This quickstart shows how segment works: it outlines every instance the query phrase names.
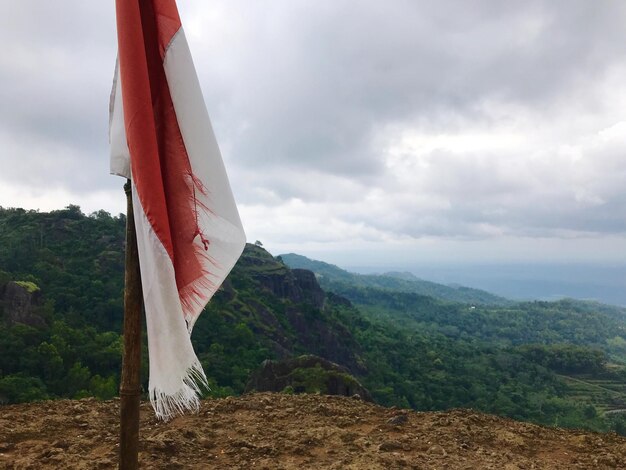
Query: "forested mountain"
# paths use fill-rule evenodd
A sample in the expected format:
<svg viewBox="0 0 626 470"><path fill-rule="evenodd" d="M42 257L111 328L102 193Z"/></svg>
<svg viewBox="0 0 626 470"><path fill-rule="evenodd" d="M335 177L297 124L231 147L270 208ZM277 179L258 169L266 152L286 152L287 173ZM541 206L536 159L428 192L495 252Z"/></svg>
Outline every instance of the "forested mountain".
<svg viewBox="0 0 626 470"><path fill-rule="evenodd" d="M453 288L420 280L407 273L390 273L383 275L362 275L350 273L333 265L309 259L301 255L290 254L279 256L287 264L294 268L303 267L313 270L325 289L345 297L355 304L366 317L388 320L411 330L440 332L451 338L469 341L482 341L501 346L508 346L537 343L542 344L554 344L567 343L593 347L607 353L614 361L626 365L626 308L570 299L548 302L542 301L514 303L479 290L464 288ZM450 302L452 295L449 290L467 293L474 302ZM421 293L423 284L432 288L430 296ZM491 300L481 304L480 298Z"/></svg>
<svg viewBox="0 0 626 470"><path fill-rule="evenodd" d="M412 293L449 301L482 305L507 305L513 302L481 290L462 286L449 286L420 279L408 273L391 272L384 274L358 274L349 272L334 265L319 261L313 260L301 255L290 253L279 256L289 267L307 269L315 272L322 287L339 293L345 289L364 288L372 288L395 292Z"/></svg>
<svg viewBox="0 0 626 470"><path fill-rule="evenodd" d="M397 284L388 287L345 280L323 291L311 270L292 269L259 246L247 245L242 257L195 326L192 341L211 383L211 395L241 394L252 371L265 359L279 359L306 353L315 354L348 368L370 391L377 403L426 410L466 407L546 424L626 432L626 425L618 414L603 416L605 409L626 408L623 390L626 337L623 310L599 305L570 302L500 303L497 297L479 291L471 292L472 303L459 303L427 296ZM123 279L124 215L113 217L103 211L86 216L74 205L51 213L0 208L0 401L16 402L59 397L95 396L108 399L118 392ZM415 280L390 278L411 283Z"/></svg>

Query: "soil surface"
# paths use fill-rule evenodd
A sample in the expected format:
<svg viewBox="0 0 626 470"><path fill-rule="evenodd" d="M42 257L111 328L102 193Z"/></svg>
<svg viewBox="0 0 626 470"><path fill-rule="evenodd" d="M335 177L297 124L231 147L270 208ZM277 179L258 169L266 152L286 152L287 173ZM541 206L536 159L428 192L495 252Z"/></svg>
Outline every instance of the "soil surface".
<svg viewBox="0 0 626 470"><path fill-rule="evenodd" d="M148 404L142 403L139 466L148 469L386 469L500 469L626 469L626 438L615 435L547 428L487 415L468 410L426 413L384 408L353 398L330 396L259 393L240 397L203 401L200 413L177 418L168 423L158 422ZM108 469L117 467L119 401L100 402L93 399L75 401L63 400L0 407L0 469Z"/></svg>

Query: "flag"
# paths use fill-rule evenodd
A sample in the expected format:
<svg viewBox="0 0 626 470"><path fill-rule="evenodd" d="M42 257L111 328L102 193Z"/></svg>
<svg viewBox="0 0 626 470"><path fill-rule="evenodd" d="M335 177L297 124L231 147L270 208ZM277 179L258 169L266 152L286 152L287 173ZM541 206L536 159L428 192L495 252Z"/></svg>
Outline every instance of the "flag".
<svg viewBox="0 0 626 470"><path fill-rule="evenodd" d="M129 178L131 183L148 338L149 364L149 396L158 418L168 419L187 410L198 410L200 386L206 385L206 377L190 341L192 328L200 313L237 261L245 244L245 236L219 150L204 103L200 87L174 0L117 0L118 55L110 107L111 173Z"/></svg>

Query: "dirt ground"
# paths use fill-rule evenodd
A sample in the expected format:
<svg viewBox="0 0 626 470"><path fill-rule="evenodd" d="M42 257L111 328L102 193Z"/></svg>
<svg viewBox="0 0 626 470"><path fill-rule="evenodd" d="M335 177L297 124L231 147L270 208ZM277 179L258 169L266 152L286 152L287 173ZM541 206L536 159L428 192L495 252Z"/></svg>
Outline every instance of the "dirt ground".
<svg viewBox="0 0 626 470"><path fill-rule="evenodd" d="M147 469L384 469L500 469L626 469L626 439L612 434L607 435L547 428L482 414L469 410L423 413L384 408L353 398L311 395L292 396L280 394L261 393L241 397L204 401L199 414L180 417L168 423L157 422L148 404L142 404L140 447L140 466ZM91 399L76 401L63 400L0 407L0 469L108 469L117 467L119 401L101 402Z"/></svg>

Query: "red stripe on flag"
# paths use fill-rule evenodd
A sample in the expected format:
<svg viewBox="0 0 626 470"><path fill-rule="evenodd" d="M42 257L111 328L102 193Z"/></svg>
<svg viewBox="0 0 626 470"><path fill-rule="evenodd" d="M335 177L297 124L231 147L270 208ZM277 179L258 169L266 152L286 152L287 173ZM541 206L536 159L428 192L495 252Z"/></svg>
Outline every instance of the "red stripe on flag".
<svg viewBox="0 0 626 470"><path fill-rule="evenodd" d="M155 19L157 32L157 37L159 48L159 55L163 61L167 48L175 34L182 26L175 1L171 0L152 0L152 8L155 13L151 16Z"/></svg>
<svg viewBox="0 0 626 470"><path fill-rule="evenodd" d="M120 71L127 141L131 157L131 171L141 204L151 226L172 260L176 277L176 282L184 309L188 312L197 293L196 284L209 282L200 258L207 255L193 242L198 234L204 240L197 223L198 206L195 197L195 191L204 191L196 183L178 124L163 66L163 59L169 44L181 25L174 1L158 0L117 0L117 13Z"/></svg>

